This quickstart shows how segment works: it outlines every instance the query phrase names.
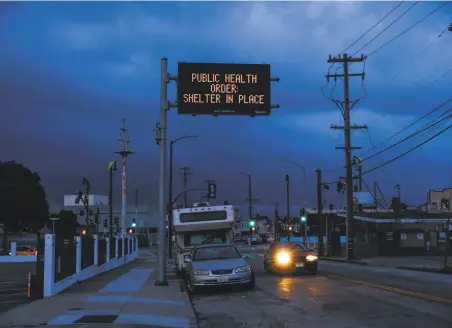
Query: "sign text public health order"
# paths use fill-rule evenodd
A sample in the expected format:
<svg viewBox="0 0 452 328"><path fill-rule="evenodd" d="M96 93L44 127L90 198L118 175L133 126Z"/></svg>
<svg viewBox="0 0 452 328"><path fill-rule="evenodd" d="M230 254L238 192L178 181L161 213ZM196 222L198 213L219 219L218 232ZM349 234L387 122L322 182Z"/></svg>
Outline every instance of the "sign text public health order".
<svg viewBox="0 0 452 328"><path fill-rule="evenodd" d="M256 112L270 112L270 65L262 64L222 64L200 63L179 63L178 70L178 110L179 114L234 115L251 115Z"/></svg>

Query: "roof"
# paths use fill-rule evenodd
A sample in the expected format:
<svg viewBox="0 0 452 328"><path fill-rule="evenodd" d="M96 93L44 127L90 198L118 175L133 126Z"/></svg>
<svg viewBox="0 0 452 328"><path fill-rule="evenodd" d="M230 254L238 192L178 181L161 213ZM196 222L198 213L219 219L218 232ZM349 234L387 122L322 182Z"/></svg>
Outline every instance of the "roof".
<svg viewBox="0 0 452 328"><path fill-rule="evenodd" d="M234 245L227 243L223 243L225 244L203 244L195 246L195 248L201 248L218 247L228 246L232 246Z"/></svg>

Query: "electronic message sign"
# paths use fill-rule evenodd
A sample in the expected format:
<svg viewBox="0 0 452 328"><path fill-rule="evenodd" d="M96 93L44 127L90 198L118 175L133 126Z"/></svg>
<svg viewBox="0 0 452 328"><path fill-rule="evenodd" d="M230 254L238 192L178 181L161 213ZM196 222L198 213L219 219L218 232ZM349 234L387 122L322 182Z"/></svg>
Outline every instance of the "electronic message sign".
<svg viewBox="0 0 452 328"><path fill-rule="evenodd" d="M206 63L190 63L180 62L178 65L178 73L177 88L178 98L177 102L179 114L204 115L269 115L271 111L270 94L270 86L271 82L270 69L270 65L266 64L228 64Z"/></svg>

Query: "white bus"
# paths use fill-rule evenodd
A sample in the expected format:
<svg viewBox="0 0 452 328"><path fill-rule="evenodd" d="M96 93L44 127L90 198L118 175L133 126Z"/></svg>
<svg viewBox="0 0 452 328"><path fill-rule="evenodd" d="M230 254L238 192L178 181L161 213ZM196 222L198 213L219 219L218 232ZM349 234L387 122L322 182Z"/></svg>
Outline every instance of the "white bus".
<svg viewBox="0 0 452 328"><path fill-rule="evenodd" d="M206 202L204 203L195 203L193 207L177 209L173 211L173 223L174 233L173 241L177 250L176 264L181 274L186 266L184 259L192 250L197 245L212 243L233 243L235 234L235 221L238 214L234 205L211 205Z"/></svg>

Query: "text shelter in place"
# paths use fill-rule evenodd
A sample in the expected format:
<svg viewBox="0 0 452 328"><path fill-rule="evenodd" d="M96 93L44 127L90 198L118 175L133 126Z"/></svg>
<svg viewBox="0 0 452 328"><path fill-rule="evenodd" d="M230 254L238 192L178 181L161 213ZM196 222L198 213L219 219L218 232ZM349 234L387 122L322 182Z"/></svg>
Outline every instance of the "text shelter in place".
<svg viewBox="0 0 452 328"><path fill-rule="evenodd" d="M270 65L264 64L215 64L193 63L179 63L178 78L178 114L207 115L225 114L240 115L270 114L271 109L270 92Z"/></svg>

